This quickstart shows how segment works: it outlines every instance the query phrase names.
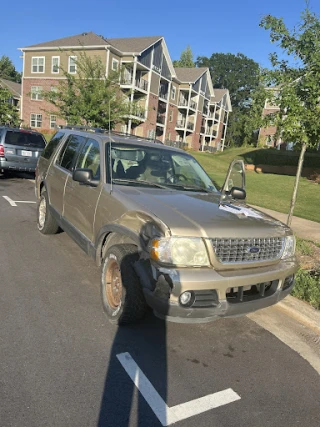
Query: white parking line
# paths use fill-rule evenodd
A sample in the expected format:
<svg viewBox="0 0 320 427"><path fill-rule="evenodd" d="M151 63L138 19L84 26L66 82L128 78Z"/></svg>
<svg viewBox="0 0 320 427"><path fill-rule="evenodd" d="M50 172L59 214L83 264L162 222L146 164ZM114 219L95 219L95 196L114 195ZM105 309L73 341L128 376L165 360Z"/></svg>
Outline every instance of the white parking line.
<svg viewBox="0 0 320 427"><path fill-rule="evenodd" d="M131 379L151 408L163 426L168 426L172 424L195 415L202 413L214 408L234 402L242 398L230 388L219 392L215 393L169 408L167 405L138 366L134 360L128 352L116 355L119 361Z"/></svg>
<svg viewBox="0 0 320 427"><path fill-rule="evenodd" d="M29 179L27 180L33 183L35 183L35 180L33 179Z"/></svg>
<svg viewBox="0 0 320 427"><path fill-rule="evenodd" d="M17 204L17 203L21 203L34 204L37 202L35 201L14 201L10 198L7 196L2 196L3 198L9 202L11 206L15 206L16 208Z"/></svg>

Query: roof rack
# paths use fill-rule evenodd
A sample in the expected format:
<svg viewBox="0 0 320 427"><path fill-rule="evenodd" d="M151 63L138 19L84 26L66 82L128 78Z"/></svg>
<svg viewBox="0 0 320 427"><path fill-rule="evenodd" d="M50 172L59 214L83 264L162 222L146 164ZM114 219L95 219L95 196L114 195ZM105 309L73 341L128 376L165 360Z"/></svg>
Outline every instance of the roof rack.
<svg viewBox="0 0 320 427"><path fill-rule="evenodd" d="M58 129L66 129L83 131L97 133L101 133L107 135L120 136L130 138L134 138L137 140L139 140L151 142L164 145L163 144L163 142L155 138L153 138L143 137L128 133L115 131L110 131L106 129L103 128L79 125L56 125L55 128Z"/></svg>

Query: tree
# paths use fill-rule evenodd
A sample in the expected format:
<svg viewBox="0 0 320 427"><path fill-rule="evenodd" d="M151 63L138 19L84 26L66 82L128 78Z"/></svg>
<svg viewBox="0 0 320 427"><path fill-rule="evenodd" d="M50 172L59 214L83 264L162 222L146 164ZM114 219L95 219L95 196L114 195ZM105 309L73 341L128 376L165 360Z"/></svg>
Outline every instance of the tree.
<svg viewBox="0 0 320 427"><path fill-rule="evenodd" d="M301 150L296 178L287 223L291 224L305 152L308 147L314 147L320 142L320 107L319 103L320 97L320 21L318 16L307 7L301 14L301 22L290 31L284 23L283 19L268 15L262 19L260 26L266 30L270 31L271 42L277 44L288 57L288 59L279 58L278 54L272 53L270 58L273 69L267 75L270 86L275 85L278 89L278 96L276 100L279 110L273 115L272 119L277 129L277 135L287 142L301 143Z"/></svg>
<svg viewBox="0 0 320 427"><path fill-rule="evenodd" d="M190 46L188 45L186 49L182 51L180 58L180 60L174 60L173 63L174 67L190 68L194 68L195 67L195 63L193 58L193 54Z"/></svg>
<svg viewBox="0 0 320 427"><path fill-rule="evenodd" d="M9 90L0 86L0 124L14 126L19 126L20 122L19 115L14 106L10 102L12 96Z"/></svg>
<svg viewBox="0 0 320 427"><path fill-rule="evenodd" d="M96 127L109 128L109 122L112 129L117 123L123 122L125 117L137 112L139 106L135 103L131 103L128 97L121 92L119 85L119 79L121 71L117 72L113 72L108 76L106 76L105 67L100 58L88 56L84 51L78 55L76 62L76 67L77 71L76 75L68 73L65 69L61 68L62 74L65 78L59 81L59 84L52 90L42 92L43 99L54 105L54 109L46 112L56 115L65 120L70 124L87 125Z"/></svg>
<svg viewBox="0 0 320 427"><path fill-rule="evenodd" d="M228 126L226 136L226 145L240 145L248 143L255 143L256 139L256 131L259 127L263 105L261 102L261 86L260 82L261 74L259 64L253 60L240 53L236 55L229 53L213 53L210 58L206 57L198 57L196 63L198 67L209 67L214 88L221 88L228 89L233 110L229 118ZM250 110L253 101L256 109L253 117ZM261 103L261 109L259 115L257 111ZM256 89L258 91L255 95Z"/></svg>
<svg viewBox="0 0 320 427"><path fill-rule="evenodd" d="M9 80L14 81L20 83L21 81L21 73L17 72L12 62L9 57L8 57L4 55L0 58L0 77Z"/></svg>
<svg viewBox="0 0 320 427"><path fill-rule="evenodd" d="M240 53L236 55L229 53L213 53L210 58L204 57L198 57L196 63L197 67L209 67L213 85L214 88L221 88L229 90L231 102L233 107L240 107L249 100L253 90L259 85L260 77L260 68L258 63L251 59Z"/></svg>

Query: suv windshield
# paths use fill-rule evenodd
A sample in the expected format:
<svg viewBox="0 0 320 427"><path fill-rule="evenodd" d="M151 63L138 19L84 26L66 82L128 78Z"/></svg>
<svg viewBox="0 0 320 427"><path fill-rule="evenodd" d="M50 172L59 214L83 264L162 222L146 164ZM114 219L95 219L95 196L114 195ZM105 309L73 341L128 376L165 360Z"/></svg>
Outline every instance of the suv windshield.
<svg viewBox="0 0 320 427"><path fill-rule="evenodd" d="M111 151L112 177L114 184L125 185L134 185L155 187L162 188L171 188L180 189L188 191L195 191L216 192L217 190L209 177L195 159L191 156L187 154L161 148L129 145L113 143ZM106 163L109 164L109 158Z"/></svg>
<svg viewBox="0 0 320 427"><path fill-rule="evenodd" d="M31 147L44 148L45 146L45 142L43 138L40 134L30 133L22 131L14 131L8 130L6 134L5 140L5 144L22 146L27 147Z"/></svg>

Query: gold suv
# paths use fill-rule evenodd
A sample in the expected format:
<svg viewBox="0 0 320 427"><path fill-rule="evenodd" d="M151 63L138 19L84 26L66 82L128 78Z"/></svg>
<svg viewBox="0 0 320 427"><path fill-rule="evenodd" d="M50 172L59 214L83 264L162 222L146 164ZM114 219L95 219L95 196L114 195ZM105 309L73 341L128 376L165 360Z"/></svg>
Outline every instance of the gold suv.
<svg viewBox="0 0 320 427"><path fill-rule="evenodd" d="M142 318L149 305L156 315L177 322L207 322L217 318L242 315L274 304L291 292L298 265L295 256L295 239L290 228L278 221L246 205L244 162L236 159L230 166L223 188L219 192L211 179L191 155L181 150L163 145L158 141L103 131L66 127L58 130L41 155L36 172L36 193L38 201L38 230L44 234L54 234L62 227L101 267L101 291L103 307L110 320L118 324L130 323Z"/></svg>

